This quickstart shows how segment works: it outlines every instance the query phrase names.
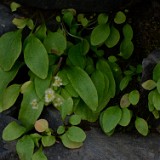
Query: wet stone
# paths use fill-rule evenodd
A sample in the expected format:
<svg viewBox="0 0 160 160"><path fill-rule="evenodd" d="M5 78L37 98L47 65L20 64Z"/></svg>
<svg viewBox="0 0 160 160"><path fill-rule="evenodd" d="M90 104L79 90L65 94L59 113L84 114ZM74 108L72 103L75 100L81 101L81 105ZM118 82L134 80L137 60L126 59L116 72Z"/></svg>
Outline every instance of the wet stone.
<svg viewBox="0 0 160 160"><path fill-rule="evenodd" d="M10 8L9 8L6 6L0 3L0 35L1 35L6 32L13 30L16 28L12 23L12 21L15 16L11 11Z"/></svg>

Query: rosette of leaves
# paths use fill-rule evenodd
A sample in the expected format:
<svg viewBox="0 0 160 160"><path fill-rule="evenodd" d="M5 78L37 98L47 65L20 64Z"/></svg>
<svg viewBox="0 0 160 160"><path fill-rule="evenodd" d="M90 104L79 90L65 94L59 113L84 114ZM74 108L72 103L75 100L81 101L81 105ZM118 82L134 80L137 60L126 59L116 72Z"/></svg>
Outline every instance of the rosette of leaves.
<svg viewBox="0 0 160 160"><path fill-rule="evenodd" d="M106 60L103 50L99 48L103 46L110 48L119 46L120 49L119 54L122 58L127 59L131 56L133 49L132 39L133 33L131 26L126 21L126 15L122 12L117 12L113 20L105 13L89 18L83 14L76 16L75 10L64 10L60 16L54 17L59 25L59 28L55 31L50 31L44 23L37 25L31 18L15 18L13 22L19 30L6 33L0 37L0 66L0 112L7 110L15 104L20 94L23 95L18 116L18 120L9 124L3 131L3 139L7 141L18 139L17 150L20 159L24 160L28 158L36 160L40 157L46 158L42 150L43 147L50 146L56 142L56 137L60 138L65 147L72 148L78 148L82 146L86 136L84 131L78 127L82 119L91 122L97 121L100 115L100 124L105 133L110 135L118 124L125 126L129 124L131 117L131 111L127 108L117 106L109 107L102 112L105 108L110 100L115 97L119 80L122 75L120 67L111 57ZM39 119L44 107L49 105L52 105L60 112L63 123L64 122L63 126L58 127L57 131L52 131L49 127L49 123L42 119ZM23 66L27 68L28 80L20 84L13 81L18 74L19 69ZM26 27L30 28L30 33L21 39ZM121 35L117 25L122 26L122 42L120 41ZM35 126L36 133L28 135L28 131L32 131ZM58 75L59 83L53 83ZM135 102L135 98L131 98L131 103ZM113 121L110 125L109 122L110 117ZM35 146L39 148L35 153ZM65 123L69 116L69 120L67 124ZM109 127L104 125L109 123Z"/></svg>

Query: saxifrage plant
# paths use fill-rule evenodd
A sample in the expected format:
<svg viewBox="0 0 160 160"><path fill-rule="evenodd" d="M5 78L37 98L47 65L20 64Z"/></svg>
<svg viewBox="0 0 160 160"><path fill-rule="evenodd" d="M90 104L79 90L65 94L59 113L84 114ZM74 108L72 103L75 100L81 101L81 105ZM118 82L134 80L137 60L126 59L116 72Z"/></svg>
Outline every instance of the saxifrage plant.
<svg viewBox="0 0 160 160"><path fill-rule="evenodd" d="M111 106L108 104L125 90L132 80L132 76L139 75L141 72L140 66L135 67L131 66L129 70L123 71L119 64L119 60L127 62L133 52L134 46L132 41L133 35L133 31L131 25L126 22L126 16L124 12L120 11L113 15L102 13L88 16L84 14L76 14L76 10L71 9L67 10L63 10L61 14L54 17L59 27L56 31L49 30L43 18L41 23L36 23L33 19L21 17L13 20L18 29L14 31L6 33L0 37L0 113L17 104L18 97L23 96L20 106L16 106L19 108L18 119L7 125L3 132L3 139L7 141L18 139L16 147L20 160L38 160L40 156L43 160L47 159L41 148L51 146L56 143L56 138L60 139L65 147L72 148L78 148L82 146L86 136L85 132L78 126L82 120L93 122L99 120L101 128L108 135L112 135L118 125L123 127L128 126L133 116L136 117L135 122L136 129L144 136L148 134L148 124L144 119L134 114L128 106L134 106L138 104L140 97L139 91L135 89L124 94L119 102ZM46 120L41 118L44 107L53 107L59 111L64 124L58 127L57 130L52 130ZM18 76L19 70L27 67L27 72L23 73L30 77L20 84L16 82L16 77ZM12 11L15 11L20 6L12 2ZM106 51L116 47L117 53L108 52ZM29 32L26 36L26 28L29 28Z"/></svg>

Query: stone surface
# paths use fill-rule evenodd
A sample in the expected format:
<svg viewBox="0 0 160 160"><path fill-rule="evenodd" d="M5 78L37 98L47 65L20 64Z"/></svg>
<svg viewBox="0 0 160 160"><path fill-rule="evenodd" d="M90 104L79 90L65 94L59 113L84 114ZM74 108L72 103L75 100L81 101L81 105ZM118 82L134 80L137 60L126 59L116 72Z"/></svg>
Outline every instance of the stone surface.
<svg viewBox="0 0 160 160"><path fill-rule="evenodd" d="M13 30L16 28L12 23L12 21L15 16L10 10L7 6L3 5L0 3L0 35L1 35L6 32Z"/></svg>
<svg viewBox="0 0 160 160"><path fill-rule="evenodd" d="M86 132L87 136L87 138L83 146L79 149L69 150L71 149L66 149L60 142L53 146L54 147L45 148L44 151L49 160L160 160L160 135L158 134L153 133L146 137L143 137L139 135L133 134L127 134L117 133L110 137L107 137L107 136L103 134L101 130L97 128L92 128L91 130ZM0 160L18 160L15 149L15 142L5 143L1 138L0 143ZM3 131L4 126L12 120L13 120L11 117L2 115L0 113L0 136L2 133L2 129Z"/></svg>
<svg viewBox="0 0 160 160"><path fill-rule="evenodd" d="M152 73L154 72L152 72L156 64L160 62L160 49L157 49L155 50L148 55L147 57L143 59L142 64L143 69L142 76L142 82L143 82L149 79L152 79Z"/></svg>

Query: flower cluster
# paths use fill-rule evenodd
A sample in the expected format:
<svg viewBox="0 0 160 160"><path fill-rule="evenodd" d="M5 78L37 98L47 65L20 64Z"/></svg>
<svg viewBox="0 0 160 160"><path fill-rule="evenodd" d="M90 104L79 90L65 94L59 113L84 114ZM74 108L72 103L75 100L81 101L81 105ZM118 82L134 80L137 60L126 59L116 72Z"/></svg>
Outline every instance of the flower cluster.
<svg viewBox="0 0 160 160"><path fill-rule="evenodd" d="M48 88L45 92L45 98L44 96L45 104L47 105L51 103L53 103L54 106L57 107L62 105L63 104L63 100L57 93L56 95L57 88L58 88L63 85L62 80L59 76L55 76L54 79L53 85L52 83L53 89L52 87Z"/></svg>
<svg viewBox="0 0 160 160"><path fill-rule="evenodd" d="M33 110L34 109L38 109L38 103L37 99L33 99L30 104L31 104Z"/></svg>
<svg viewBox="0 0 160 160"><path fill-rule="evenodd" d="M52 85L55 87L59 87L63 85L62 80L59 76L55 76L54 79L54 81Z"/></svg>

